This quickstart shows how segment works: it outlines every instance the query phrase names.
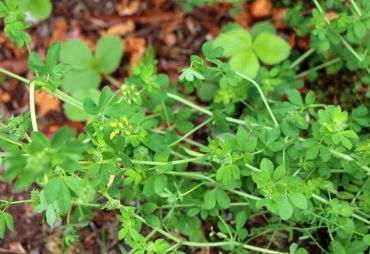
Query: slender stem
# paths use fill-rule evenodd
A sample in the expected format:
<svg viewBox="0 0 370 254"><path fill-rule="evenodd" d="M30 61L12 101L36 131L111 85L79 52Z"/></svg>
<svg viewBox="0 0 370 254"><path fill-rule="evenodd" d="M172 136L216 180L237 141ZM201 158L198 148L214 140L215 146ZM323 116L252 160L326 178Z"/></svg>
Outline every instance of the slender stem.
<svg viewBox="0 0 370 254"><path fill-rule="evenodd" d="M56 89L54 93L51 94L55 95L58 98L67 103L81 110L83 110L83 104L79 101L75 99L67 94L58 89Z"/></svg>
<svg viewBox="0 0 370 254"><path fill-rule="evenodd" d="M365 59L365 57L363 58L360 56L358 54L348 42L339 34L336 35L340 38L340 39L344 45L355 57L359 62L363 62ZM324 15L326 23L329 25L330 23L330 21L326 15L318 0L313 0L314 3L316 7L322 15ZM370 68L367 67L366 69L369 74L370 74ZM350 2L355 5L357 7L356 3L353 1Z"/></svg>
<svg viewBox="0 0 370 254"><path fill-rule="evenodd" d="M31 81L29 85L29 103L31 119L32 127L33 131L36 132L38 131L37 120L35 106L35 96L34 98L35 90L35 85L33 81Z"/></svg>
<svg viewBox="0 0 370 254"><path fill-rule="evenodd" d="M213 116L213 113L210 111L199 106L194 103L179 96L171 93L167 93L167 96L180 102L191 107L192 108L209 116Z"/></svg>
<svg viewBox="0 0 370 254"><path fill-rule="evenodd" d="M0 72L6 75L16 79L20 81L28 84L31 81L27 79L14 73L2 68L0 68Z"/></svg>
<svg viewBox="0 0 370 254"><path fill-rule="evenodd" d="M202 159L201 157L196 157L198 158L190 158L179 160L177 160L169 162L161 162L149 161L131 160L131 161L133 164L144 165L159 166L171 164L175 165L198 161Z"/></svg>
<svg viewBox="0 0 370 254"><path fill-rule="evenodd" d="M205 180L211 183L215 183L215 180L210 177L207 176L200 173L195 172L183 171L170 171L168 172L164 172L164 174L176 176L180 176L189 178L194 179L201 180Z"/></svg>
<svg viewBox="0 0 370 254"><path fill-rule="evenodd" d="M57 89L53 92L46 88L44 83L35 81L34 83L37 84L39 84L43 86L43 89L47 90L47 91L63 101L82 110L83 108L83 104L77 100L73 98L67 94L58 89ZM1 68L0 69L0 73L2 73L9 76L14 78L24 83L29 84L30 84L30 80L11 72L5 69Z"/></svg>
<svg viewBox="0 0 370 254"><path fill-rule="evenodd" d="M214 247L229 246L230 242L229 241L219 242L199 242L183 241L172 234L160 228L151 226L148 224L144 218L136 214L135 213L135 217L143 223L151 227L166 237L174 241L175 242L185 246L204 248L209 247ZM283 252L281 252L262 248L251 245L235 242L235 246L236 245L245 249L265 253L275 254L279 254Z"/></svg>
<svg viewBox="0 0 370 254"><path fill-rule="evenodd" d="M329 201L322 197L316 194L313 194L312 197L322 203L327 205L328 203L329 205ZM369 225L370 225L370 221L355 213L354 214L353 212L352 217L357 219Z"/></svg>
<svg viewBox="0 0 370 254"><path fill-rule="evenodd" d="M337 58L333 59L329 61L325 62L321 64L311 68L308 70L302 72L298 74L298 77L302 78L303 77L307 75L312 71L317 71L319 70L335 64L339 62L340 62L340 58Z"/></svg>
<svg viewBox="0 0 370 254"><path fill-rule="evenodd" d="M313 48L311 48L299 57L291 64L289 68L293 69L297 66L303 61L315 52L315 49Z"/></svg>
<svg viewBox="0 0 370 254"><path fill-rule="evenodd" d="M113 77L109 75L104 75L104 78L114 85L114 86L119 87L121 87L121 85L119 81L118 81Z"/></svg>
<svg viewBox="0 0 370 254"><path fill-rule="evenodd" d="M252 83L255 86L259 93L273 121L275 126L278 127L279 127L279 125L269 105L265 96L258 83L256 82L252 79L246 76L239 72L236 72L236 74Z"/></svg>
<svg viewBox="0 0 370 254"><path fill-rule="evenodd" d="M212 117L208 119L199 125L194 128L183 136L179 138L179 139L168 145L168 147L170 147L174 146L182 141L192 134L200 129L206 125L214 119Z"/></svg>
<svg viewBox="0 0 370 254"><path fill-rule="evenodd" d="M361 15L362 17L362 13L360 9L355 1L356 0L350 0L351 3L354 9L360 17Z"/></svg>
<svg viewBox="0 0 370 254"><path fill-rule="evenodd" d="M14 201L0 200L0 203L6 203L10 205L14 205L27 203L31 203L33 201L30 199L28 200L24 200Z"/></svg>
<svg viewBox="0 0 370 254"><path fill-rule="evenodd" d="M5 136L1 135L0 134L0 139L4 140L5 141L14 145L16 145L20 147L22 146L22 144L17 142L18 141L15 141Z"/></svg>

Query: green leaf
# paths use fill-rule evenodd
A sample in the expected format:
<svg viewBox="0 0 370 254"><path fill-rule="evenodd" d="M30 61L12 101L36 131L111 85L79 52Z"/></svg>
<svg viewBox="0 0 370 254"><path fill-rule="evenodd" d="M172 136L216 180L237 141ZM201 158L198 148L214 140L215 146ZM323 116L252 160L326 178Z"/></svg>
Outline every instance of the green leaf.
<svg viewBox="0 0 370 254"><path fill-rule="evenodd" d="M86 43L80 40L74 39L70 40L69 40L62 45L61 54L61 58L62 62L70 64L74 69L75 70L80 70L93 69L93 64L94 60L91 52ZM71 85L76 86L76 82L75 84L71 84Z"/></svg>
<svg viewBox="0 0 370 254"><path fill-rule="evenodd" d="M53 205L48 205L46 209L46 215L47 223L50 225L48 226L53 226L56 220L56 213Z"/></svg>
<svg viewBox="0 0 370 254"><path fill-rule="evenodd" d="M260 64L255 54L252 49L248 49L250 50L245 50L241 51L237 54L231 57L230 61L230 65L233 70L238 71L242 73L251 78L255 78L260 67Z"/></svg>
<svg viewBox="0 0 370 254"><path fill-rule="evenodd" d="M181 70L182 74L180 75L179 80L182 81L186 80L186 81L190 82L194 81L194 78L201 79L199 80L204 80L204 76L200 73L196 71L191 68L186 68Z"/></svg>
<svg viewBox="0 0 370 254"><path fill-rule="evenodd" d="M29 58L29 60L28 62L30 70L34 73L42 74L46 72L48 72L47 71L46 67L41 58L40 55L35 52L32 52Z"/></svg>
<svg viewBox="0 0 370 254"><path fill-rule="evenodd" d="M81 110L72 105L68 104L69 103L65 103L63 104L64 112L65 114L68 119L79 122L80 121L84 121L86 120L91 116L84 111L85 110ZM92 88L94 89L83 90L85 91L78 91L72 94L72 97L81 102L84 102L85 98L91 98L94 103L97 103L100 93L101 92L97 89Z"/></svg>
<svg viewBox="0 0 370 254"><path fill-rule="evenodd" d="M214 46L216 47L220 47L224 49L224 51L223 55L227 57L229 57L240 54L240 53L244 52L249 49L252 45L252 39L250 33L242 28L235 28L223 33L217 37L214 41Z"/></svg>
<svg viewBox="0 0 370 254"><path fill-rule="evenodd" d="M240 170L238 166L236 165L224 165L218 169L216 175L216 179L217 181L222 183L225 188L231 189L235 188L238 184L236 181L240 180Z"/></svg>
<svg viewBox="0 0 370 254"><path fill-rule="evenodd" d="M272 162L270 162L272 161L266 158L263 158L260 163L260 169L264 171L266 171L270 173L272 173L274 169L274 166Z"/></svg>
<svg viewBox="0 0 370 254"><path fill-rule="evenodd" d="M362 39L366 34L368 30L369 29L367 29L365 24L361 22L355 22L354 25L354 32L356 36L360 39Z"/></svg>
<svg viewBox="0 0 370 254"><path fill-rule="evenodd" d="M278 203L278 211L280 218L284 220L288 220L293 214L293 208L291 204L286 196L284 196L282 200Z"/></svg>
<svg viewBox="0 0 370 254"><path fill-rule="evenodd" d="M254 42L253 47L259 59L266 64L276 64L284 60L289 56L290 52L290 47L288 43L283 39L273 34L264 32L258 35L258 36Z"/></svg>
<svg viewBox="0 0 370 254"><path fill-rule="evenodd" d="M65 91L70 93L74 93L80 91L86 91L90 89L94 89L98 88L99 84L100 84L101 78L99 73L92 69L86 69L78 71L74 70L73 70L68 73L63 80L62 85Z"/></svg>
<svg viewBox="0 0 370 254"><path fill-rule="evenodd" d="M370 246L370 234L368 234L363 237L363 242L369 246Z"/></svg>
<svg viewBox="0 0 370 254"><path fill-rule="evenodd" d="M212 189L214 190L208 190L204 195L204 205L205 209L210 210L214 208L216 204L216 189Z"/></svg>
<svg viewBox="0 0 370 254"><path fill-rule="evenodd" d="M301 95L298 90L288 90L286 93L288 98L290 102L297 106L302 107L303 105L303 101Z"/></svg>
<svg viewBox="0 0 370 254"><path fill-rule="evenodd" d="M14 231L13 220L12 216L10 216L12 215L6 212L3 212L2 214L3 218L4 216L5 224L10 231Z"/></svg>
<svg viewBox="0 0 370 254"><path fill-rule="evenodd" d="M216 199L218 204L221 208L226 209L230 207L230 199L226 193L225 191L218 189L217 190L216 195Z"/></svg>
<svg viewBox="0 0 370 254"><path fill-rule="evenodd" d="M305 196L301 193L289 193L289 195L288 196L290 201L297 207L301 209L307 209L308 205L308 202Z"/></svg>
<svg viewBox="0 0 370 254"><path fill-rule="evenodd" d="M167 184L167 180L165 176L160 174L159 174L155 176L154 181L154 192L159 195L162 194L163 191Z"/></svg>
<svg viewBox="0 0 370 254"><path fill-rule="evenodd" d="M124 44L120 37L116 36L105 36L100 38L97 44L95 53L95 57L97 65L99 72L105 74L109 74L113 72L119 65L123 54L123 50Z"/></svg>
<svg viewBox="0 0 370 254"><path fill-rule="evenodd" d="M260 34L264 32L271 33L271 34L275 34L276 33L276 29L275 28L271 23L270 21L263 21L259 22L256 22L258 23L254 24L251 30L251 34L253 38L255 38Z"/></svg>
<svg viewBox="0 0 370 254"><path fill-rule="evenodd" d="M212 41L208 41L202 45L202 51L206 58L211 60L217 58L221 57L223 54L223 49L220 47L214 47L213 43Z"/></svg>
<svg viewBox="0 0 370 254"><path fill-rule="evenodd" d="M60 178L59 177L55 177L55 178L50 179L46 185L45 185L43 190L44 192L45 200L46 200L48 204L52 204L54 201L58 199L62 186L62 182Z"/></svg>
<svg viewBox="0 0 370 254"><path fill-rule="evenodd" d="M72 205L72 201L71 196L69 190L65 184L66 183L62 182L60 192L58 198L58 204L60 211L61 212L65 214L68 212Z"/></svg>
<svg viewBox="0 0 370 254"><path fill-rule="evenodd" d="M32 15L32 16L41 21L47 18L51 15L52 9L52 5L51 0L26 0L25 4L23 5L27 11L29 11Z"/></svg>
<svg viewBox="0 0 370 254"><path fill-rule="evenodd" d="M51 68L57 65L59 60L59 57L61 49L61 43L59 42L55 42L48 48L46 60L46 65L50 68Z"/></svg>
<svg viewBox="0 0 370 254"><path fill-rule="evenodd" d="M5 219L1 213L0 215L0 238L4 238L5 230Z"/></svg>

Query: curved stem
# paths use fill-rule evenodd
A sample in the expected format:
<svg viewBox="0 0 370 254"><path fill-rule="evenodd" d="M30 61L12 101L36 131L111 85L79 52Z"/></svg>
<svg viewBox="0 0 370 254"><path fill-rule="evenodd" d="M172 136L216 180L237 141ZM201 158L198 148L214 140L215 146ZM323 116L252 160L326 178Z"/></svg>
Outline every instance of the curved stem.
<svg viewBox="0 0 370 254"><path fill-rule="evenodd" d="M29 85L29 103L31 119L32 127L33 131L36 132L38 131L37 120L35 106L35 100L34 96L35 92L35 85L33 81L31 81Z"/></svg>
<svg viewBox="0 0 370 254"><path fill-rule="evenodd" d="M265 96L258 83L256 82L252 79L246 76L239 72L234 72L238 75L244 79L250 82L255 86L259 93L265 105L267 110L270 115L271 118L273 122L276 127L279 127L279 125L269 105Z"/></svg>

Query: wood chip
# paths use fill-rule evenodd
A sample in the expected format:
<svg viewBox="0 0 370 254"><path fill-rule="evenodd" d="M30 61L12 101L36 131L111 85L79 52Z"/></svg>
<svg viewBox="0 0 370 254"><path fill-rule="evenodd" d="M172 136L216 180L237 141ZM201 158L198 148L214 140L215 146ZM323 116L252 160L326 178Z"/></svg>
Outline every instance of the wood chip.
<svg viewBox="0 0 370 254"><path fill-rule="evenodd" d="M113 25L104 32L103 31L103 35L116 35L123 36L135 30L135 24L132 20L128 20L128 21Z"/></svg>
<svg viewBox="0 0 370 254"><path fill-rule="evenodd" d="M121 2L116 5L116 9L119 15L122 16L127 16L135 14L138 10L140 6L140 1L137 0L135 1L122 0Z"/></svg>
<svg viewBox="0 0 370 254"><path fill-rule="evenodd" d="M47 92L43 90L40 92L35 92L35 102L38 107L38 115L40 116L44 116L48 114L49 112L54 111L60 112L60 104L61 104L60 100L55 97Z"/></svg>
<svg viewBox="0 0 370 254"><path fill-rule="evenodd" d="M277 9L273 9L272 14L272 18L274 22L276 29L283 29L287 27L284 20L288 9L286 8L275 8Z"/></svg>
<svg viewBox="0 0 370 254"><path fill-rule="evenodd" d="M254 0L252 4L251 5L251 13L253 17L258 18L262 18L266 17L271 16L272 12L272 4L271 0Z"/></svg>

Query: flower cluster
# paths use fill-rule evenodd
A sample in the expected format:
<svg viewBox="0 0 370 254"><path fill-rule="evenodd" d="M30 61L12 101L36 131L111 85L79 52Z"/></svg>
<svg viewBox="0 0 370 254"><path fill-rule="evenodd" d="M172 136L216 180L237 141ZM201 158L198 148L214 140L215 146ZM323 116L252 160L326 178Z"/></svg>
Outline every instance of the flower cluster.
<svg viewBox="0 0 370 254"><path fill-rule="evenodd" d="M124 83L121 87L122 98L129 104L135 103L139 103L140 101L139 90L138 92L134 86L135 85L129 85Z"/></svg>
<svg viewBox="0 0 370 254"><path fill-rule="evenodd" d="M133 131L133 125L131 124L129 124L127 117L123 117L119 120L121 121L115 121L110 123L110 127L114 128L110 135L110 139L112 139L121 133L122 134L125 136L129 136L132 135Z"/></svg>

